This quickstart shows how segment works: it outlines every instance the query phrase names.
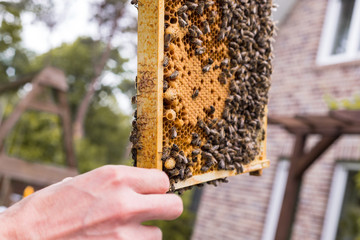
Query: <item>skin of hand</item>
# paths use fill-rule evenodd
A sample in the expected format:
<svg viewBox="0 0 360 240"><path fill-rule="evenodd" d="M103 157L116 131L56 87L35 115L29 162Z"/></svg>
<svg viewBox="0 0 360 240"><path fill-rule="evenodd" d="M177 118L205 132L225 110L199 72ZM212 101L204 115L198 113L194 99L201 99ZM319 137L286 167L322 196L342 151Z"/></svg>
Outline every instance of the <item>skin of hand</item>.
<svg viewBox="0 0 360 240"><path fill-rule="evenodd" d="M172 220L180 216L183 210L183 206L181 198L174 194L166 194L169 188L169 180L165 173L158 170L121 166L105 166L95 170L45 188L27 197L0 214L0 239L38 240L43 239L102 239L157 240L162 238L161 230L157 227L141 225L144 221L153 220Z"/></svg>

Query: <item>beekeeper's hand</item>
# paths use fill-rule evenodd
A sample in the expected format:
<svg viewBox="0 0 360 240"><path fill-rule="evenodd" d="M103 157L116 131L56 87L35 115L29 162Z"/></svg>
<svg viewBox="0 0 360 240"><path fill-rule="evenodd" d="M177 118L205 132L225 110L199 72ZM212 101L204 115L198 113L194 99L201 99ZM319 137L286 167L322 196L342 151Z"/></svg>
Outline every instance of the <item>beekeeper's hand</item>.
<svg viewBox="0 0 360 240"><path fill-rule="evenodd" d="M181 198L173 194L165 194L169 188L169 179L162 171L121 166L105 166L90 172L40 190L19 202L0 214L0 239L110 239L162 239L162 234L159 228L152 226L145 226L140 223L145 221L157 219L166 220L171 220L180 216L183 209Z"/></svg>

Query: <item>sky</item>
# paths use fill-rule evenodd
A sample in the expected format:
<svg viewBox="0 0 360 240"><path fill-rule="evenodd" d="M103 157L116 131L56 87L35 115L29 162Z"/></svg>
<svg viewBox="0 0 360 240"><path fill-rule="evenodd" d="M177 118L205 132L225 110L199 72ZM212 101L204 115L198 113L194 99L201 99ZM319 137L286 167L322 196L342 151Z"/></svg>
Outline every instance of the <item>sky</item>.
<svg viewBox="0 0 360 240"><path fill-rule="evenodd" d="M91 36L97 39L98 37L98 29L96 23L89 21L92 15L92 9L91 4L97 0L78 0L74 1L70 0L54 0L55 6L55 13L54 20L59 22L51 32L44 24L35 20L35 15L31 13L27 13L22 16L23 24L23 32L22 34L24 47L33 51L39 54L47 52L50 49L59 46L63 43L71 43L80 36ZM123 66L127 71L125 76L131 79L134 79L136 75L136 50L133 43L137 41L136 35L123 34L114 39L113 45L121 45L120 51L122 56L131 60ZM127 96L123 95L120 91L116 95L119 106L122 111L129 114L132 111L130 102ZM114 84L118 81L118 77L108 74L102 79L102 83L107 84ZM136 16L137 10L129 4L129 9L128 13L133 16ZM126 18L121 24L127 24Z"/></svg>

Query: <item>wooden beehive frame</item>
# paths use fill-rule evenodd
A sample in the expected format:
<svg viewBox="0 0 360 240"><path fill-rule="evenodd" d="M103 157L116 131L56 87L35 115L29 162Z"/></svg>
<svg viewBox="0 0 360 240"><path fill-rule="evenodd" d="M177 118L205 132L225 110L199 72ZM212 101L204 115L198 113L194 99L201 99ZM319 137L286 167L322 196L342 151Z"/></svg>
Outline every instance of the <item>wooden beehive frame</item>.
<svg viewBox="0 0 360 240"><path fill-rule="evenodd" d="M138 141L140 145L140 149L137 153L137 159L136 163L138 167L162 169L162 162L161 160L163 145L163 73L164 69L162 63L164 56L164 0L140 0L138 6L138 59L137 82L137 121ZM177 189L239 174L234 170L217 170L197 175L175 184L175 188ZM254 175L261 175L261 170L269 166L269 162L266 158L266 136L265 139L261 144L261 154L255 160L248 164L243 166L243 173L251 173ZM266 129L266 119L265 121L265 131Z"/></svg>

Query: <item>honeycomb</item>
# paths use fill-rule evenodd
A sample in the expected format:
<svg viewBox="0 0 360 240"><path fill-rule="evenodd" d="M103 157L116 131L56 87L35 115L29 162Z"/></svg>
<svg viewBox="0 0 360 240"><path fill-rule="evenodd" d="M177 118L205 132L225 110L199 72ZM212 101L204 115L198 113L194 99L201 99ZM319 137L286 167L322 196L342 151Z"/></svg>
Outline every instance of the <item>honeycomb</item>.
<svg viewBox="0 0 360 240"><path fill-rule="evenodd" d="M216 0L212 1L190 0L165 0L163 9L164 25L164 56L161 63L163 68L162 89L162 117L161 167L169 176L173 190L208 181L215 183L218 179L248 171L261 170L266 164L262 164L265 160L266 108L270 83L272 52L271 45L274 27L271 17L272 1L262 0ZM133 132L130 138L134 145L132 149L133 157L136 163L138 152L142 152L141 133L137 126L139 120L136 112L133 124ZM178 184L194 178L207 175L199 181L190 181L186 184ZM138 2L139 12L141 7L149 7L144 3ZM143 77L136 84L143 84ZM224 171L228 173L217 174Z"/></svg>

